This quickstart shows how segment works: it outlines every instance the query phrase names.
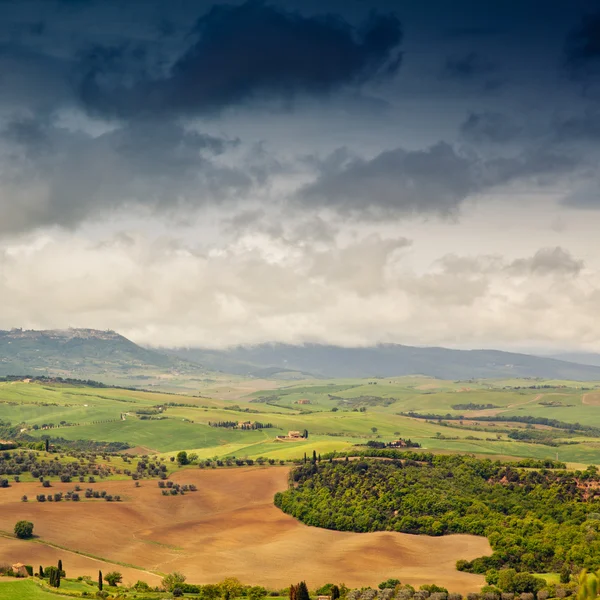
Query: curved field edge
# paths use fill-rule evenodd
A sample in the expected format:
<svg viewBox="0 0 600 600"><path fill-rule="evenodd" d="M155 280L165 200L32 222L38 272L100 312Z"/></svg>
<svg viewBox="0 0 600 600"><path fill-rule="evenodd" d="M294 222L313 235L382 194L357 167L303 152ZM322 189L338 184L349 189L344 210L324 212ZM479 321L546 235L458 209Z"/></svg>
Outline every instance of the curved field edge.
<svg viewBox="0 0 600 600"><path fill-rule="evenodd" d="M95 574L99 561L105 561L110 570L135 558L136 567L119 567L127 584L143 578L156 586L157 576L139 569L156 573L182 571L192 583L215 583L231 575L246 583L281 588L304 578L312 588L335 579L351 587L375 585L393 575L412 585L436 583L462 593L479 589L484 583L483 577L457 571L454 564L458 558L472 559L492 552L486 538L467 535L457 535L436 538L391 532L359 534L309 527L279 510L273 503L275 493L286 489L289 469L282 467L230 470L184 470L173 475L173 481L196 483L198 492L184 496L164 497L155 481L145 482L137 489L132 482L106 481L100 485L111 493L124 497L122 503L21 503L20 498L24 492L34 496L40 485L33 483L14 484L0 495L0 529L7 531L22 517L31 520L41 541L3 540L0 546L0 562L53 565L60 557L69 577Z"/></svg>

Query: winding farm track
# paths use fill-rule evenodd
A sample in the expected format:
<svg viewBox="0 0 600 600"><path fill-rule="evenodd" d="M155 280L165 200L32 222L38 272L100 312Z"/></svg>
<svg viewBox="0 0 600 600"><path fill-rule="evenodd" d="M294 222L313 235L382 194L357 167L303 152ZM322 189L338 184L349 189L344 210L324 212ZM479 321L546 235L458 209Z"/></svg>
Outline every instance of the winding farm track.
<svg viewBox="0 0 600 600"><path fill-rule="evenodd" d="M514 403L501 408L495 409L490 409L467 412L464 414L465 418L477 417L486 416L495 416L513 409L519 407L534 403L542 399L545 394L537 394L534 398L520 403Z"/></svg>
<svg viewBox="0 0 600 600"><path fill-rule="evenodd" d="M464 535L456 535L434 538L389 532L357 534L307 527L273 506L273 495L287 486L288 469L283 467L265 467L212 470L186 469L171 477L181 483L195 483L199 491L181 496L163 497L156 481L143 481L138 489L131 480L98 482L94 487L124 497L123 503L93 501L50 503L20 502L23 493L33 498L44 489L39 483L18 483L0 492L0 530L10 531L18 519L33 521L39 541L30 542L3 538L0 543L0 563L53 564L61 557L69 576L94 575L98 569L121 571L127 584L142 579L155 585L159 578L154 573L182 571L190 582L205 583L218 581L226 577L237 577L245 583L280 588L305 578L311 588L330 581L343 582L352 587L376 584L392 576L414 585L433 582L459 592L475 591L485 583L482 576L455 571L455 561L460 558L470 559L492 553L486 538ZM51 491L72 490L73 484L55 483ZM127 563L139 568L115 566L115 562Z"/></svg>

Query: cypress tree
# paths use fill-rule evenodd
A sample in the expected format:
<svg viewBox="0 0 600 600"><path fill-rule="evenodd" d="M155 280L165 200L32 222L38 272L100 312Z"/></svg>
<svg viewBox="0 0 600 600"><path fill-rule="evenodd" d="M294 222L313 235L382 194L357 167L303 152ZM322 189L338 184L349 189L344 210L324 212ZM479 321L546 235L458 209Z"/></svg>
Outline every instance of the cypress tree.
<svg viewBox="0 0 600 600"><path fill-rule="evenodd" d="M297 600L310 600L310 598L307 586L304 580L298 584L297 595Z"/></svg>
<svg viewBox="0 0 600 600"><path fill-rule="evenodd" d="M45 440L45 451L48 452L49 450L49 440L47 437Z"/></svg>
<svg viewBox="0 0 600 600"><path fill-rule="evenodd" d="M42 565L40 565L39 568L39 577L42 578L44 577L44 570Z"/></svg>
<svg viewBox="0 0 600 600"><path fill-rule="evenodd" d="M292 584L293 585L290 585L289 595L289 599L292 600L297 600L297 586Z"/></svg>
<svg viewBox="0 0 600 600"><path fill-rule="evenodd" d="M103 581L102 572L103 571L99 570L98 581L98 585L99 591L102 591L103 587Z"/></svg>
<svg viewBox="0 0 600 600"><path fill-rule="evenodd" d="M313 450L312 463L312 464L316 464L317 460L317 455L315 450Z"/></svg>
<svg viewBox="0 0 600 600"><path fill-rule="evenodd" d="M338 586L337 585L333 585L331 589L331 600L338 600L340 597L340 590Z"/></svg>
<svg viewBox="0 0 600 600"><path fill-rule="evenodd" d="M61 573L62 572L58 571L56 572L55 581L55 587L58 588L60 587Z"/></svg>
<svg viewBox="0 0 600 600"><path fill-rule="evenodd" d="M62 576L63 570L62 565L62 561L60 558L58 561L58 569Z"/></svg>

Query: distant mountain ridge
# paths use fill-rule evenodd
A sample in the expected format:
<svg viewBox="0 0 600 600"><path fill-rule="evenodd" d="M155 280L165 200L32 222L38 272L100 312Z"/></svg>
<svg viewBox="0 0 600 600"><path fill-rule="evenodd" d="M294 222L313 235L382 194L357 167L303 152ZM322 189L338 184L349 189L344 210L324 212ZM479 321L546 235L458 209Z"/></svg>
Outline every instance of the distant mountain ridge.
<svg viewBox="0 0 600 600"><path fill-rule="evenodd" d="M438 347L416 347L388 344L362 348L346 348L316 344L299 346L280 344L262 344L255 346L242 346L224 350L194 348L169 350L165 351L215 370L226 370L231 373L250 375L268 369L274 378L278 369L283 372L297 372L325 378L370 377L386 377L408 375L425 375L443 379L500 378L511 377L600 381L600 366L585 365L544 357L493 350L456 350Z"/></svg>
<svg viewBox="0 0 600 600"><path fill-rule="evenodd" d="M148 373L190 376L205 376L208 370L248 376L287 379L316 378L385 377L408 375L424 375L444 379L501 378L510 377L600 381L600 366L575 363L554 358L491 350L458 350L436 347L417 347L389 344L360 348L351 348L314 344L298 346L282 344L265 344L218 350L203 348L183 348L175 349L142 347L116 332L90 329L31 330L0 331L0 375L43 375L88 378L106 381L127 377L142 381L148 378Z"/></svg>

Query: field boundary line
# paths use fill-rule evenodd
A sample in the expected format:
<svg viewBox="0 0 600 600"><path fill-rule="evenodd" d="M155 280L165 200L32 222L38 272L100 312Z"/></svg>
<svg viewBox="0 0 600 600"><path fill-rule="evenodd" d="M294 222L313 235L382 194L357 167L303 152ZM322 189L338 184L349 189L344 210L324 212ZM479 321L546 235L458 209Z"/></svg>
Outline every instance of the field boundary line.
<svg viewBox="0 0 600 600"><path fill-rule="evenodd" d="M30 540L24 540L43 545L70 553L86 557L97 561L133 569L152 575L164 577L164 573L159 571L151 570L133 564L117 561L82 551L75 550L58 544L43 540L42 538L37 538ZM5 531L0 530L0 537L2 537L13 540L18 538Z"/></svg>

